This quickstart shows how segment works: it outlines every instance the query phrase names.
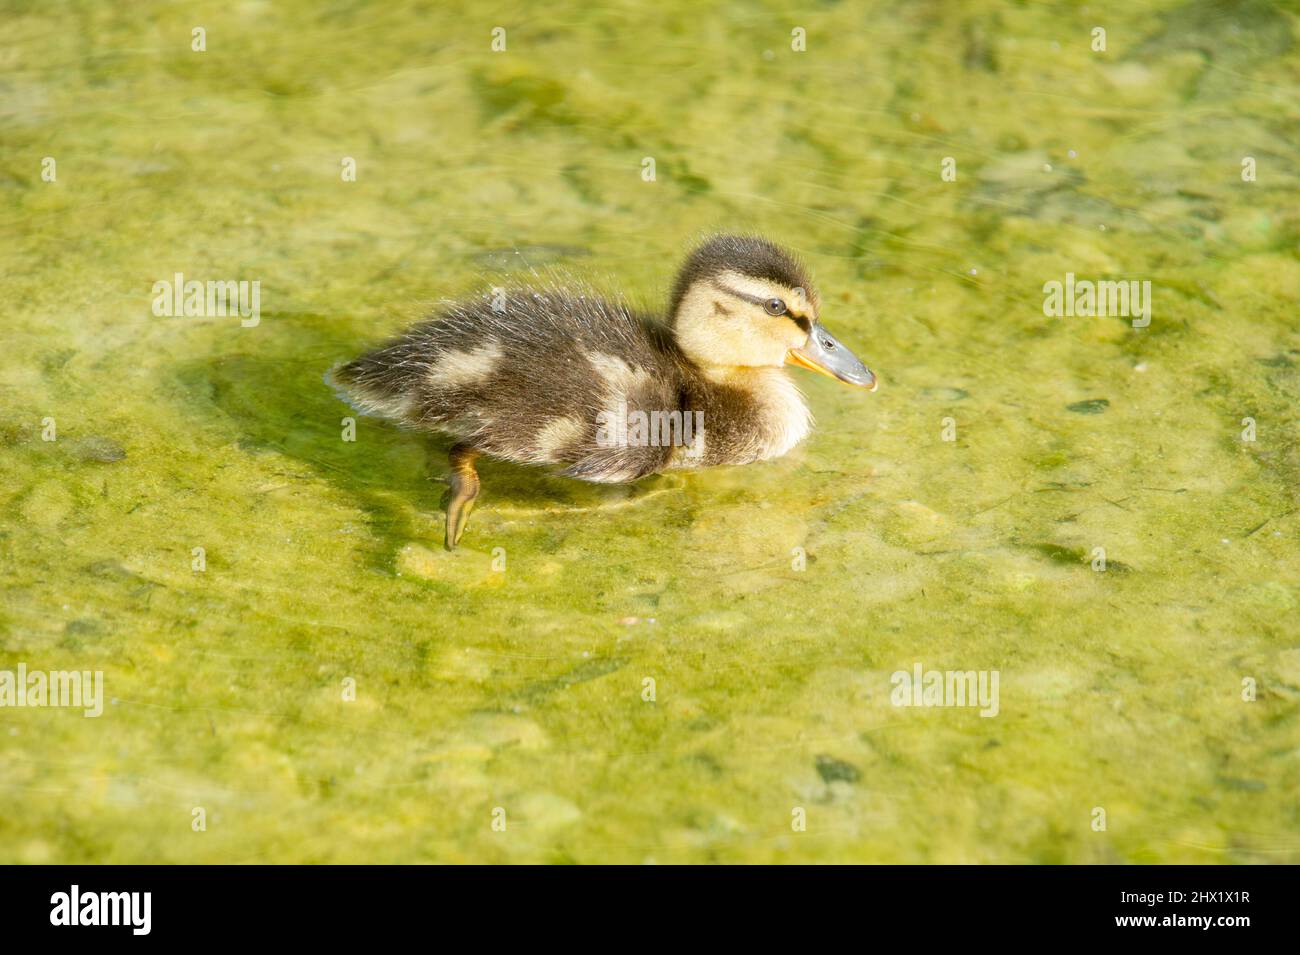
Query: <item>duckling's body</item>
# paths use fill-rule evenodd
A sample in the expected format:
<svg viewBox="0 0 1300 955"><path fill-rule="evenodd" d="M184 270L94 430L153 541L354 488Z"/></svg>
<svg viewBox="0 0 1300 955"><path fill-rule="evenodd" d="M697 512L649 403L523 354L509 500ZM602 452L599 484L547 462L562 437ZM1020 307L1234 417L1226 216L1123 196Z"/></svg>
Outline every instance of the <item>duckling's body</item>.
<svg viewBox="0 0 1300 955"><path fill-rule="evenodd" d="M496 290L480 298L449 304L437 318L416 325L391 342L339 368L333 377L359 409L420 431L442 432L454 438L447 543L454 548L479 486L472 462L478 453L517 463L557 467L565 476L618 484L672 469L748 463L782 455L806 436L812 421L802 397L780 365L809 341L814 325L827 344L835 342L816 323L816 296L796 261L761 238L718 237L695 251L679 276L667 322L576 286ZM804 298L783 317L771 314L774 299ZM853 383L875 386L869 371L853 358L862 379Z"/></svg>
<svg viewBox="0 0 1300 955"><path fill-rule="evenodd" d="M808 433L809 413L799 393L780 369L714 382L690 362L654 318L637 314L624 305L585 294L522 290L507 293L494 310L492 296L451 305L440 318L415 325L397 340L346 365L335 375L362 411L380 415L411 428L445 433L488 455L521 464L558 466L565 475L590 481L621 483L673 468L746 463L783 454ZM623 407L630 422L638 411L668 423L706 421L701 454L683 444L619 442L619 429L609 425Z"/></svg>

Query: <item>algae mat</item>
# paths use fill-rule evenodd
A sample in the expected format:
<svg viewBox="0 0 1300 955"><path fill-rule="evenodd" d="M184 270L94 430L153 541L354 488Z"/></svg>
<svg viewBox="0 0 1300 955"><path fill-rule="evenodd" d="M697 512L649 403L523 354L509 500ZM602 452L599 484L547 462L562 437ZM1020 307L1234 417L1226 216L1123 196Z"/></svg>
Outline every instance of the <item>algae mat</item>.
<svg viewBox="0 0 1300 955"><path fill-rule="evenodd" d="M103 714L39 705L0 707L0 861L119 862L1300 862L1300 637L1297 478L1300 17L1296 5L1192 1L1081 8L1071 4L722 4L4 3L0 68L2 581L0 671L102 673ZM691 241L717 228L759 231L801 252L818 276L827 324L882 376L875 396L799 373L819 423L809 441L780 461L600 489L505 465L484 465L485 493L459 553L443 553L438 498L420 441L350 412L321 381L325 370L487 276L556 266L656 304ZM997 715L967 706L900 706L899 677L916 670L998 675ZM155 283L188 280L259 283L255 315L157 314ZM1078 282L1136 282L1128 314L1090 315ZM1051 314L1052 282L1071 289L1069 314Z"/></svg>

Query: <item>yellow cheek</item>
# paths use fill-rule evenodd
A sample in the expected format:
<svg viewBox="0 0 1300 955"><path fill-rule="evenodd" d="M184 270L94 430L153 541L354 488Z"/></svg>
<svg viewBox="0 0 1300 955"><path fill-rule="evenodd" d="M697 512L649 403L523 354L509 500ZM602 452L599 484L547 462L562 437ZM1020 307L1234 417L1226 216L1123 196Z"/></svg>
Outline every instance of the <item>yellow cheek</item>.
<svg viewBox="0 0 1300 955"><path fill-rule="evenodd" d="M751 364L757 365L779 363L784 360L785 353L790 349L802 347L808 337L799 329L786 323L786 325L768 325L750 337L755 353Z"/></svg>

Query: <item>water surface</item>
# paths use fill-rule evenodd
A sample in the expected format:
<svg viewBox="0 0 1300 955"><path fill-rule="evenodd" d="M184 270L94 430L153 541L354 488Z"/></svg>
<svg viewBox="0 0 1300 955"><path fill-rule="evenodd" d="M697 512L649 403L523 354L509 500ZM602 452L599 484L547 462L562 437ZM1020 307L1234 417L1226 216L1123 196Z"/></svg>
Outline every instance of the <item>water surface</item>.
<svg viewBox="0 0 1300 955"><path fill-rule="evenodd" d="M98 720L56 709L0 709L0 860L27 862L772 862L1300 862L1298 387L1297 14L1294 4L1165 2L1110 7L981 3L644 4L244 3L228 5L6 3L0 73L1 292L3 296L0 668L102 669L110 702ZM443 553L438 495L421 442L368 419L342 441L345 408L320 381L324 370L496 272L560 266L654 306L690 242L716 228L757 230L801 252L819 277L827 325L881 375L873 396L798 372L819 421L812 438L781 461L601 489L493 463L461 552ZM890 674L914 667L1000 672L1000 713L890 705ZM1043 284L1066 277L1152 282L1152 321L1043 315ZM155 316L152 285L174 276L260 281L261 318Z"/></svg>

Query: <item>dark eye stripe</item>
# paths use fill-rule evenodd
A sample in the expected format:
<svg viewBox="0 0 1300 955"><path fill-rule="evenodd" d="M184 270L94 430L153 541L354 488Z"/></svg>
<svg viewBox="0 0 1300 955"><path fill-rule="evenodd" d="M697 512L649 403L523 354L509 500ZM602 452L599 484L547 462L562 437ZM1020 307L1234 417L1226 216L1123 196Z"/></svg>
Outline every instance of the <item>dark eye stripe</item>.
<svg viewBox="0 0 1300 955"><path fill-rule="evenodd" d="M763 308L768 314L776 316L786 315L797 321L800 320L790 313L788 305L782 300L752 296L716 282L715 284L718 289L734 297ZM766 307L770 302L780 302L783 308L779 311L773 312Z"/></svg>

